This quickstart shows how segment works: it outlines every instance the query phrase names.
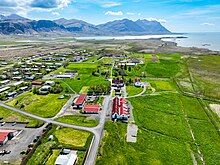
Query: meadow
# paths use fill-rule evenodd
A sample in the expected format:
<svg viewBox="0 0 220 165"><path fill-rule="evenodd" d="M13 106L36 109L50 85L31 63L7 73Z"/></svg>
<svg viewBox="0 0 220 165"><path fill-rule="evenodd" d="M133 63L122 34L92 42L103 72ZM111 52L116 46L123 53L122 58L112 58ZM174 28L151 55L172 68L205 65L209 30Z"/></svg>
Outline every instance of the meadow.
<svg viewBox="0 0 220 165"><path fill-rule="evenodd" d="M38 127L42 125L43 123L43 122L30 118L20 114L4 108L2 107L0 107L0 118L3 118L0 121L3 122L18 122L27 123L27 127Z"/></svg>
<svg viewBox="0 0 220 165"><path fill-rule="evenodd" d="M57 121L69 124L78 125L80 126L93 127L98 125L98 120L93 119L85 116L75 115L67 115L56 119Z"/></svg>
<svg viewBox="0 0 220 165"><path fill-rule="evenodd" d="M204 157L206 164L214 165L220 163L219 159L220 147L220 140L218 131L212 123L212 118L208 117L204 108L197 99L184 96L180 94L168 94L163 94L155 96L148 96L128 99L134 108L133 111L135 119L135 122L139 129L137 139L137 143L126 143L126 133L127 125L119 122L115 123L109 122L105 124L105 135L100 148L98 158L96 164L138 164L156 164L180 164L184 164L188 165L193 163L191 155L193 153L197 162L201 164L198 154L197 145L199 147ZM195 137L195 142L190 133L191 128Z"/></svg>
<svg viewBox="0 0 220 165"><path fill-rule="evenodd" d="M67 101L68 97L63 98L65 99L59 99L60 94L58 94L38 95L31 92L27 92L19 96L8 102L7 103L8 105L13 106L15 107L42 117L48 118L51 117L55 116L61 109Z"/></svg>

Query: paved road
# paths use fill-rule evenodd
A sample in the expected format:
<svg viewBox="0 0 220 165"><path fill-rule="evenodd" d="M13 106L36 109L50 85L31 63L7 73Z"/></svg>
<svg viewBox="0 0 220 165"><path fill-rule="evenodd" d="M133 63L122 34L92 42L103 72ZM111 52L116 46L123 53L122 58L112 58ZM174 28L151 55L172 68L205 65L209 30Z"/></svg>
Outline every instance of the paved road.
<svg viewBox="0 0 220 165"><path fill-rule="evenodd" d="M65 127L73 128L74 129L87 131L93 133L94 137L88 153L84 164L87 165L94 165L95 163L96 157L98 150L99 145L102 137L102 134L105 122L107 110L108 110L110 102L110 96L107 96L104 101L104 105L100 115L100 120L99 124L95 127L85 127L68 124L55 121L53 119L49 118L45 118L32 114L29 113L22 110L16 109L18 108L11 107L5 104L0 102L0 106L26 116L42 121L46 123L49 123Z"/></svg>

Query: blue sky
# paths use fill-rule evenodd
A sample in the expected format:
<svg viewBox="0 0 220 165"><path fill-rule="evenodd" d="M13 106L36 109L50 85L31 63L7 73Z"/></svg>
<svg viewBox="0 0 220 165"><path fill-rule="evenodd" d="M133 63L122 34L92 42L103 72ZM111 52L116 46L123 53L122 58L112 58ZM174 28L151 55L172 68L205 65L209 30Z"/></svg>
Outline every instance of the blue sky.
<svg viewBox="0 0 220 165"><path fill-rule="evenodd" d="M155 20L159 21L166 27L170 30L174 32L220 32L220 0L0 0L0 14L7 14L16 13L29 18L38 20L39 19L52 19L65 18L70 19L72 18L77 19L81 19L90 23L97 24L103 23L114 20L126 18L134 20L141 19Z"/></svg>

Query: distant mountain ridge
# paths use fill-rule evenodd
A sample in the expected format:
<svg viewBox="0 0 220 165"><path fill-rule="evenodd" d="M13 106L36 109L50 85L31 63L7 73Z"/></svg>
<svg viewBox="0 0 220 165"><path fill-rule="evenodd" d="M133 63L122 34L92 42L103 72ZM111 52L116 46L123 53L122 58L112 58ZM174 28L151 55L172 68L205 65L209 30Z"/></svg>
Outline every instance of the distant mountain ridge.
<svg viewBox="0 0 220 165"><path fill-rule="evenodd" d="M127 19L111 21L104 24L96 25L91 24L81 20L74 19L70 19L70 20L62 18L55 20L41 20L37 21L28 19L15 14L13 14L8 16L0 15L0 34L6 34L4 35L15 34L24 34L28 33L31 34L49 32L70 33L76 35L131 35L154 34L167 34L172 33L168 30L158 22L156 21L140 20L134 21Z"/></svg>

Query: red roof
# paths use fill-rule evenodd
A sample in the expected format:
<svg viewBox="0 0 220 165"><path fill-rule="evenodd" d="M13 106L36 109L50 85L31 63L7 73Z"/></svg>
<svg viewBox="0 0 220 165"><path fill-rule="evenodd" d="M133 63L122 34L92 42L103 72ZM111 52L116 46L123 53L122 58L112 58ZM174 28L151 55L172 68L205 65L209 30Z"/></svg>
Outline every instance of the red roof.
<svg viewBox="0 0 220 165"><path fill-rule="evenodd" d="M98 105L85 105L83 111L86 113L98 113L100 109L100 106Z"/></svg>
<svg viewBox="0 0 220 165"><path fill-rule="evenodd" d="M122 115L128 113L126 112L127 108L128 107L124 107L125 102L126 104L126 99L124 98L120 98L120 99L117 97L116 96L113 100L113 103L112 114L118 113L116 114Z"/></svg>
<svg viewBox="0 0 220 165"><path fill-rule="evenodd" d="M85 94L81 94L77 99L75 103L75 105L79 105L83 104L85 100L87 95Z"/></svg>
<svg viewBox="0 0 220 165"><path fill-rule="evenodd" d="M7 132L0 132L0 142L6 141L5 140L7 137L9 133Z"/></svg>

